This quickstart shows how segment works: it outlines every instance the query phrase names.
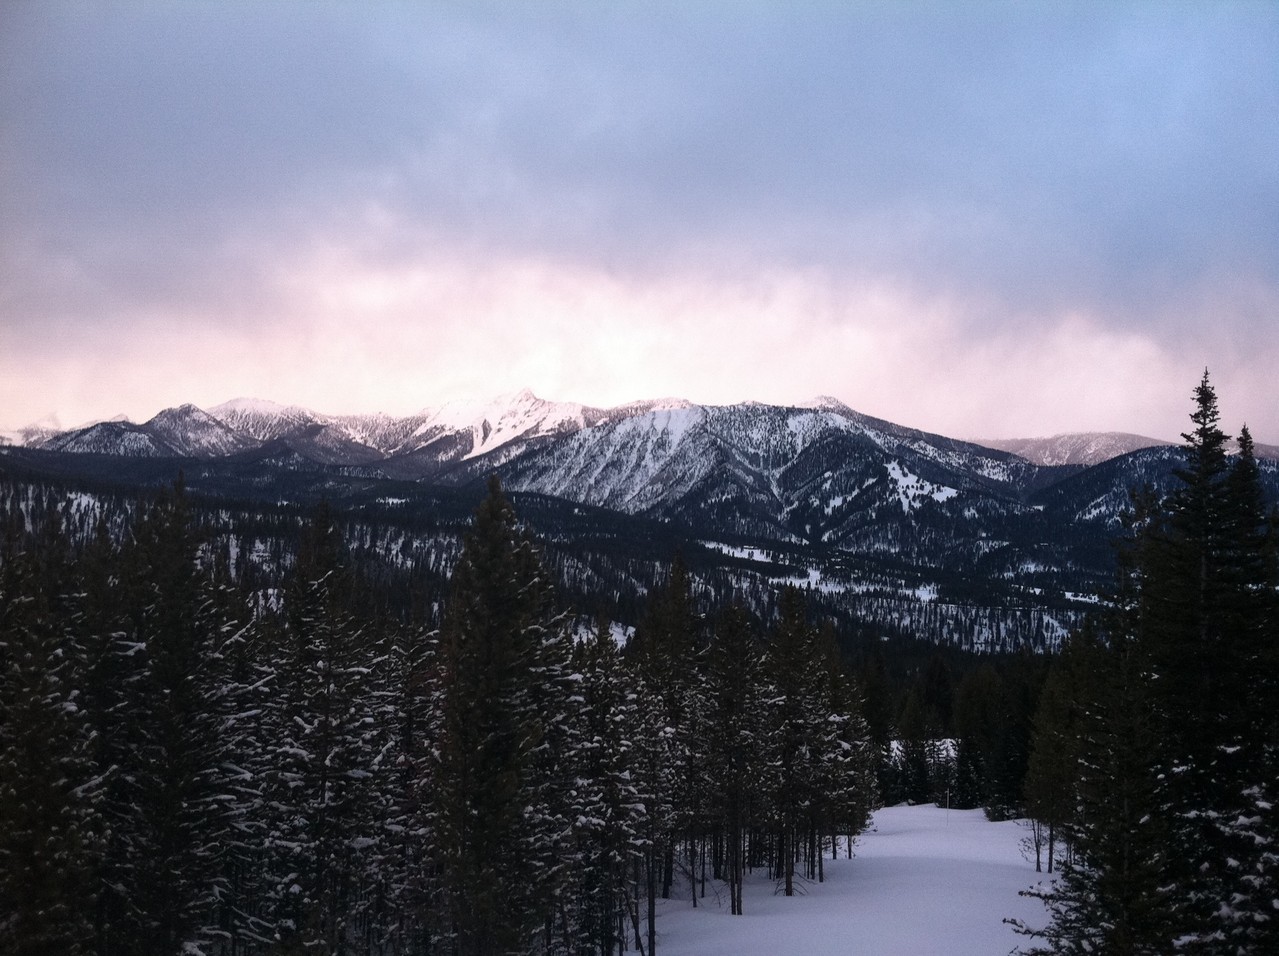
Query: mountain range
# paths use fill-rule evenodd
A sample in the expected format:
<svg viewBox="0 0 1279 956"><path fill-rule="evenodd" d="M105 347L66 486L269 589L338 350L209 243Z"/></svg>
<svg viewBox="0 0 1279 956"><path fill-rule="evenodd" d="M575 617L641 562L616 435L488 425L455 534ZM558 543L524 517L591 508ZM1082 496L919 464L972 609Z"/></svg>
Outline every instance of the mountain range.
<svg viewBox="0 0 1279 956"><path fill-rule="evenodd" d="M217 458L280 445L317 463L350 465L384 461L387 473L416 478L436 476L456 464L513 444L519 450L538 440L616 424L657 412L687 411L697 418L722 416L732 410L769 408L757 402L733 406L705 406L678 399L649 400L606 409L572 403L544 401L526 389L482 403L452 403L406 416L323 414L298 406L241 398L205 410L189 404L163 410L145 423L136 424L121 417L66 430L52 417L0 437L0 444L70 452L128 456ZM1012 453L1036 465L1091 465L1141 448L1169 444L1158 439L1123 433L1078 433L1047 438L975 440L965 444ZM797 408L831 413L849 421L865 423L885 434L902 428L860 415L835 399L820 398ZM1265 449L1279 458L1279 449Z"/></svg>
<svg viewBox="0 0 1279 956"><path fill-rule="evenodd" d="M544 495L618 512L777 541L877 550L896 548L918 525L922 511L945 516L957 527L986 521L992 513L1024 513L1039 506L1030 497L1080 473L1139 451L1155 461L1171 446L1158 440L1122 433L1089 433L1010 441L967 442L916 430L861 414L835 399L823 397L792 407L751 402L726 406L701 405L678 399L642 401L610 409L542 400L526 389L483 403L454 403L408 415L330 415L254 399L238 399L205 410L189 404L163 410L142 425L118 419L71 430L27 429L25 447L66 454L256 464L293 469L322 466L343 468L365 477L463 487L496 472L509 490ZM1079 513L1114 519L1117 508L1090 502ZM1258 450L1279 459L1279 448Z"/></svg>
<svg viewBox="0 0 1279 956"><path fill-rule="evenodd" d="M227 500L302 504L322 498L413 528L435 527L436 548L454 554L458 535L438 530L464 517L488 476L497 473L554 554L562 585L590 599L601 588L644 593L674 549L681 549L718 594L761 595L778 582L802 583L834 614L938 641L1007 646L1059 638L1108 585L1113 564L1111 545L1134 487L1172 488L1181 453L1177 446L1125 434L1070 435L1023 442L966 442L875 419L827 397L791 407L752 403L716 407L667 398L608 409L545 401L525 390L481 404L451 404L406 416L320 414L304 408L241 398L206 410L190 404L164 410L143 424L112 420L73 430L31 430L24 443L0 449L0 474L106 480L114 486L156 486L182 470L191 490ZM1262 481L1272 503L1279 497L1279 449L1260 448ZM402 536L384 558L393 565L407 546Z"/></svg>

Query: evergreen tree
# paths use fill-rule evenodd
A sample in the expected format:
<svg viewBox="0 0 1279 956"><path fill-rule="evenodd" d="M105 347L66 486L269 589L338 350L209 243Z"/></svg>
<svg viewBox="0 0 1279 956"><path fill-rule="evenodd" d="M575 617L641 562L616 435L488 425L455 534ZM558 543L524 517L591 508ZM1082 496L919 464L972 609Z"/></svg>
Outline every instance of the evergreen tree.
<svg viewBox="0 0 1279 956"><path fill-rule="evenodd" d="M1089 685L1096 673L1098 655L1104 652L1091 628L1066 641L1047 678L1033 722L1032 748L1025 786L1027 809L1032 818L1047 828L1047 873L1054 873L1056 844L1077 826L1076 816L1079 800L1076 785L1080 759L1080 741L1083 733L1084 705L1092 692ZM1040 870L1041 862L1037 856L1036 868Z"/></svg>
<svg viewBox="0 0 1279 956"><path fill-rule="evenodd" d="M629 929L638 929L638 895L634 873L640 862L645 824L645 810L634 776L637 699L606 621L600 623L593 634L578 645L573 659L579 682L581 741L573 765L575 776L576 855L572 876L577 926L575 952L607 954L624 952Z"/></svg>
<svg viewBox="0 0 1279 956"><path fill-rule="evenodd" d="M709 649L707 664L707 752L706 776L716 784L712 812L722 831L722 864L718 869L729 888L731 914L742 915L748 827L757 822L759 795L765 774L761 759L765 732L762 722L764 703L761 650L744 609L735 604L720 612Z"/></svg>
<svg viewBox="0 0 1279 956"><path fill-rule="evenodd" d="M912 688L907 694L898 723L898 748L894 756L894 798L914 804L929 802L935 800L934 774L936 761L935 728L927 723L926 712L916 689Z"/></svg>
<svg viewBox="0 0 1279 956"><path fill-rule="evenodd" d="M1077 810L1068 830L1074 851L1056 891L1043 893L1054 917L1044 935L1054 952L1162 953L1172 951L1239 954L1267 953L1275 949L1275 781L1274 614L1276 571L1249 435L1244 431L1235 463L1227 463L1214 393L1206 374L1196 391L1180 485L1164 503L1148 492L1135 495L1131 543L1121 551L1119 585L1104 631L1109 650L1089 657L1100 662L1100 676L1083 681L1102 688L1103 697L1089 696L1078 739Z"/></svg>
<svg viewBox="0 0 1279 956"><path fill-rule="evenodd" d="M863 696L863 711L872 743L877 791L887 802L892 802L896 789L892 779L893 751L892 743L893 729L893 710L890 684L883 656L879 646L875 644L862 662L859 672L859 683Z"/></svg>
<svg viewBox="0 0 1279 956"><path fill-rule="evenodd" d="M446 944L460 956L485 956L532 951L554 915L546 910L565 876L554 864L563 810L551 785L557 768L546 746L555 733L550 721L567 711L566 701L545 701L544 695L561 685L559 671L565 662L554 657L565 646L551 636L564 626L552 611L550 590L535 551L518 527L512 507L494 478L475 518L453 578L453 588L442 631L438 674L439 738L431 776L435 790L434 842L443 894Z"/></svg>
<svg viewBox="0 0 1279 956"><path fill-rule="evenodd" d="M807 620L804 598L797 588L786 586L779 600L779 615L768 646L767 667L773 686L769 709L770 736L769 751L769 788L775 838L775 873L785 896L794 896L798 859L807 846L818 777L819 744L826 714L816 696L820 682L813 629Z"/></svg>
<svg viewBox="0 0 1279 956"><path fill-rule="evenodd" d="M347 952L356 933L353 923L368 902L364 895L386 811L379 777L388 772L379 759L387 742L386 728L377 719L373 694L377 652L367 621L359 621L348 611L350 581L341 564L341 536L329 509L321 507L308 527L287 598L287 622L282 638L287 651L273 676L274 690L268 721L268 765L264 780L270 816L273 885L270 910L277 937L284 946L329 954Z"/></svg>
<svg viewBox="0 0 1279 956"><path fill-rule="evenodd" d="M211 663L218 623L210 618L197 562L198 542L191 521L181 475L171 491L164 491L134 526L132 538L120 554L112 632L103 635L94 655L97 668L92 697L102 721L98 733L112 738L99 758L117 786L110 788L103 801L110 838L102 878L98 947L101 953L175 952L199 938L216 904L218 874L214 862L221 825L216 769L221 759Z"/></svg>
<svg viewBox="0 0 1279 956"><path fill-rule="evenodd" d="M627 649L641 695L640 725L645 728L639 750L641 792L646 802L645 871L649 956L656 944L655 927L656 897L670 898L675 875L676 852L683 836L685 845L691 845L697 812L699 775L694 764L694 701L696 674L694 659L700 627L687 570L677 554L665 585L655 590L641 626Z"/></svg>
<svg viewBox="0 0 1279 956"><path fill-rule="evenodd" d="M1156 731L1146 697L1145 665L1135 641L1121 632L1111 634L1109 651L1096 659L1101 666L1092 675L1081 715L1080 762L1075 786L1078 799L1075 821L1067 827L1074 854L1060 866L1057 886L1026 892L1045 901L1052 921L1041 931L1019 927L1026 935L1043 939L1047 945L1026 950L1028 956L1107 953L1116 956L1159 956L1173 951L1174 938L1166 882L1171 848L1162 818L1157 814L1158 786L1155 767Z"/></svg>
<svg viewBox="0 0 1279 956"><path fill-rule="evenodd" d="M51 522L41 541L24 543L13 525L8 528L0 557L0 949L15 956L92 953L92 905L94 901L99 822L93 803L99 788L89 750L90 737L80 692L85 660L76 633L79 614L63 538L56 522Z"/></svg>
<svg viewBox="0 0 1279 956"><path fill-rule="evenodd" d="M1000 701L1004 695L1002 678L992 663L986 662L964 675L956 694L954 723L956 736L955 778L953 783L951 805L960 808L971 808L988 805L991 795L989 766L1001 728Z"/></svg>
<svg viewBox="0 0 1279 956"><path fill-rule="evenodd" d="M831 622L824 623L819 643L822 678L818 699L826 714L823 733L818 742L819 770L813 827L823 836L830 835L833 854L837 852L839 835L846 836L849 858L855 836L865 828L878 801L874 751L858 688L846 673ZM815 850L818 880L822 880L821 849L819 845Z"/></svg>
<svg viewBox="0 0 1279 956"><path fill-rule="evenodd" d="M1037 707L1045 669L1043 658L1024 649L1008 659L1004 667L996 704L996 729L990 750L986 755L986 800L984 805L990 819L1013 819L1024 815L1024 783L1029 766L1033 717Z"/></svg>
<svg viewBox="0 0 1279 956"><path fill-rule="evenodd" d="M1223 702L1220 732L1222 742L1223 758L1231 761L1225 780L1215 781L1222 791L1213 818L1226 861L1213 896L1213 931L1205 935L1208 947L1225 946L1232 953L1268 953L1279 949L1279 812L1279 659L1276 655L1279 570L1274 546L1273 521L1267 519L1251 435L1245 426L1238 439L1239 453L1225 478L1224 586L1222 636L1233 700Z"/></svg>
<svg viewBox="0 0 1279 956"><path fill-rule="evenodd" d="M1186 467L1176 472L1181 484L1168 499L1166 528L1152 539L1142 596L1140 634L1153 669L1152 699L1160 724L1164 810L1173 841L1184 850L1175 860L1174 893L1180 931L1211 951L1224 943L1220 914L1231 907L1236 865L1251 855L1246 834L1233 832L1233 821L1248 810L1245 792L1256 785L1262 744L1250 736L1256 727L1250 703L1239 695L1249 684L1258 641L1256 604L1264 584L1264 571L1253 558L1264 518L1256 488L1250 447L1232 473L1225 455L1226 435L1220 430L1216 396L1206 373L1196 391L1191 431L1184 434Z"/></svg>

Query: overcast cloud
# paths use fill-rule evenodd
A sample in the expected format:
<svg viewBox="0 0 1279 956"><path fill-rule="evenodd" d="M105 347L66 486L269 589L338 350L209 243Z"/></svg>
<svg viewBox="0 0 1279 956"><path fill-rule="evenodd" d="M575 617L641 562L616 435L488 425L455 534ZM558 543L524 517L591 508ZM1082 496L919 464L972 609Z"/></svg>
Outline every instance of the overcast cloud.
<svg viewBox="0 0 1279 956"><path fill-rule="evenodd" d="M607 404L674 393L700 401L798 401L823 392L893 421L954 435L999 437L1104 428L1176 437L1203 367L1211 368L1229 430L1246 420L1260 441L1279 440L1279 4L601 3L226 3L0 3L0 425L12 428L55 411L65 424L123 412L140 421L167 405L252 395L334 411L407 411L460 396L481 398L526 385L547 397Z"/></svg>

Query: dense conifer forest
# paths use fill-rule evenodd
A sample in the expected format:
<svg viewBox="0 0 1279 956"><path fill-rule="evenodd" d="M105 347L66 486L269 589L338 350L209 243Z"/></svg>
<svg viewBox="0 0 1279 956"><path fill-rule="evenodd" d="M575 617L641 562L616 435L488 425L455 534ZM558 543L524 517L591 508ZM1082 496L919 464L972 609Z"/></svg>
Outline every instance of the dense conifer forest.
<svg viewBox="0 0 1279 956"><path fill-rule="evenodd" d="M808 620L800 592L781 595L782 615L764 627L734 606L709 623L696 612L678 562L623 656L607 626L583 636L558 607L536 552L495 481L467 534L438 628L390 608L389 596L344 565L345 544L329 511L316 512L281 588L256 589L231 581L224 558L204 550L180 481L115 539L105 526L78 550L61 527L59 510L8 516L3 555L3 741L0 800L0 935L6 952L158 953L654 952L654 900L678 891L702 896L712 881L739 887L747 870L767 870L789 894L799 880L820 879L821 857L861 830L877 798L871 744L856 692L831 641Z"/></svg>
<svg viewBox="0 0 1279 956"><path fill-rule="evenodd" d="M83 510L66 487L10 481L0 503L0 950L17 954L591 954L658 953L657 900L723 893L741 914L746 874L763 873L788 897L823 877L824 859L848 853L875 806L906 801L984 808L992 819L1030 818L1034 853L1059 882L1045 891L1045 926L1023 926L1033 953L1279 952L1275 782L1279 777L1279 656L1275 521L1264 500L1246 429L1229 459L1208 377L1197 388L1185 464L1170 495L1135 489L1112 594L1055 655L1046 640L1007 654L909 639L829 613L812 592L788 586L757 594L705 586L678 555L654 558L669 542L656 525L632 558L646 585L615 571L592 579L586 556L537 542L538 498L517 512L495 478L460 534L439 536L331 508L253 505L226 534L227 510L193 500L181 478L149 500ZM627 642L611 627L620 606L640 622ZM453 499L437 503L445 525L468 511Z"/></svg>

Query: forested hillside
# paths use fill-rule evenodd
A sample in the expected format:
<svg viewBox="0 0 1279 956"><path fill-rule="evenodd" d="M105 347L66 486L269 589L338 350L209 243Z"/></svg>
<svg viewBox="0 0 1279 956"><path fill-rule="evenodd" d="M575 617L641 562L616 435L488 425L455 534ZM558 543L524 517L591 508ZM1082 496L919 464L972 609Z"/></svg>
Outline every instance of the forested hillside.
<svg viewBox="0 0 1279 956"><path fill-rule="evenodd" d="M1131 498L1110 586L1074 598L1072 613L1006 605L1009 581L982 568L902 592L917 567L776 540L764 547L688 535L687 527L532 493L509 498L494 476L481 494L315 468L199 467L156 493L143 491L168 463L150 461L128 481L7 458L0 494L0 950L17 953L657 953L657 900L723 894L740 915L748 875L763 875L786 897L823 878L826 856L848 850L875 807L904 801L983 809L997 821L1028 815L1039 865L1062 872L1042 925L1021 926L1041 952L1268 951L1274 943L1278 680L1276 524L1246 430L1230 459L1205 377L1183 451L1116 460L1114 474L1158 477ZM1055 485L1030 513L1048 521L1109 497L1116 478L1094 469ZM1093 519L1108 528L1109 503Z"/></svg>

